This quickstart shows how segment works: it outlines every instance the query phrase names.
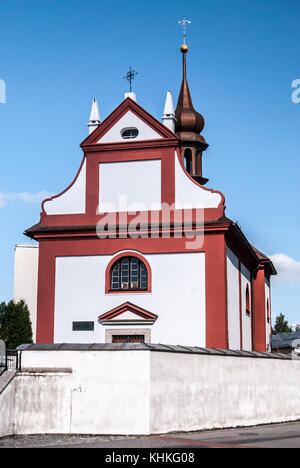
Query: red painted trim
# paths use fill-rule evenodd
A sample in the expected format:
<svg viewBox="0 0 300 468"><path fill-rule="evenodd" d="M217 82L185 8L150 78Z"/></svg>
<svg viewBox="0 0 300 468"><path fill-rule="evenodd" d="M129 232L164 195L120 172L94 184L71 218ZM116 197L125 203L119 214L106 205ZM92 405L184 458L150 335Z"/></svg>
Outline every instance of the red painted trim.
<svg viewBox="0 0 300 468"><path fill-rule="evenodd" d="M150 320L148 319L155 320L159 317L157 315L150 312L136 305L129 302L126 302L107 312L98 317L99 321L106 320L111 320L116 317L124 313L124 312L129 310L131 312L145 319Z"/></svg>
<svg viewBox="0 0 300 468"><path fill-rule="evenodd" d="M54 343L54 319L55 297L55 256L49 252L49 242L39 242L39 256L38 279L37 313L37 318L36 339L37 343Z"/></svg>
<svg viewBox="0 0 300 468"><path fill-rule="evenodd" d="M93 153L95 152L100 153L104 151L107 152L113 152L117 151L119 152L131 150L142 149L140 150L155 148L159 149L163 149L166 147L171 147L175 150L178 145L178 140L173 138L174 139L167 139L139 140L135 141L117 142L106 143L96 144L91 144L82 146L82 150L86 153Z"/></svg>
<svg viewBox="0 0 300 468"><path fill-rule="evenodd" d="M135 252L127 251L128 252L123 252L115 256L109 263L106 269L105 276L105 294L134 294L147 293L151 293L152 289L152 273L150 265L148 261L140 254ZM115 291L110 289L111 281L111 272L113 267L116 262L125 257L130 257L128 256L137 258L146 266L148 277L148 286L146 290L129 290Z"/></svg>

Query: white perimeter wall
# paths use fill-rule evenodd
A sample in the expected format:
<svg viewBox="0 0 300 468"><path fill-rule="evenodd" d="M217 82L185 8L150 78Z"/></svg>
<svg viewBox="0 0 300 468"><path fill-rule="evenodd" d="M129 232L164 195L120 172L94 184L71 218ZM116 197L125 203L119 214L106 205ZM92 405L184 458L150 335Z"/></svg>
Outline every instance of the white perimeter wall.
<svg viewBox="0 0 300 468"><path fill-rule="evenodd" d="M104 313L128 301L157 315L158 318L154 325L136 325L137 329L146 328L151 328L151 342L156 343L161 342L175 344L206 346L205 277L205 253L195 253L157 254L143 255L149 263L152 271L152 293L125 293L105 294L105 271L113 256L63 257L57 258L56 263L55 325L54 342L77 343L105 343L105 329L111 329L112 325L104 326L98 323L98 317ZM72 332L72 321L95 321L95 332L86 331ZM123 326L114 326L114 330L127 328ZM132 324L128 328L133 329Z"/></svg>
<svg viewBox="0 0 300 468"><path fill-rule="evenodd" d="M24 300L28 307L30 312L30 317L32 325L33 337L35 342L36 330L37 298L38 265L39 252L38 245L19 245L15 247L14 283L14 300L17 302L21 300Z"/></svg>
<svg viewBox="0 0 300 468"><path fill-rule="evenodd" d="M56 433L111 434L144 434L243 426L300 420L300 362L259 358L250 358L142 351L26 351L22 353L23 372L16 376L0 396L0 437L13 432L19 434ZM41 369L53 367L53 372L37 372L37 368ZM63 373L62 368L71 368L73 373ZM35 372L30 372L28 368L35 368Z"/></svg>

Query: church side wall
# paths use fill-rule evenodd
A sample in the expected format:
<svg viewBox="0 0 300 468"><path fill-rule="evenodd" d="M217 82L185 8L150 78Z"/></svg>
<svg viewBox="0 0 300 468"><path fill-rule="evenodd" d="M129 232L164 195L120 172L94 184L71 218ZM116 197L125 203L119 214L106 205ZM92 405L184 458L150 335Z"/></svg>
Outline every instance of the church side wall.
<svg viewBox="0 0 300 468"><path fill-rule="evenodd" d="M266 339L267 349L270 353L271 351L272 328L271 313L271 291L270 282L266 277L265 279L265 302L266 300L265 307L265 312L266 332ZM268 310L269 308L270 319L268 323L268 320Z"/></svg>
<svg viewBox="0 0 300 468"><path fill-rule="evenodd" d="M252 322L251 311L252 297L251 290L252 292L251 277L251 273L242 263L241 268L241 287L242 309L242 327L243 333L242 338L243 346L243 350L250 351L252 350ZM248 285L250 304L250 315L247 314L246 299L246 295L247 287Z"/></svg>
<svg viewBox="0 0 300 468"><path fill-rule="evenodd" d="M236 255L229 249L227 249L227 277L228 299L228 326L229 348L235 350L240 349L241 334L240 327L240 300L239 261Z"/></svg>

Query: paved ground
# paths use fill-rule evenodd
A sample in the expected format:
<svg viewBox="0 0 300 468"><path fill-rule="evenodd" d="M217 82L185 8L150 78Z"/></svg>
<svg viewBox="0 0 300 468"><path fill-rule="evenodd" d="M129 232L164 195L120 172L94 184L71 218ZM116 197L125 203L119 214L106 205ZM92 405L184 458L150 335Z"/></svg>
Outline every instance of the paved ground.
<svg viewBox="0 0 300 468"><path fill-rule="evenodd" d="M0 439L0 448L98 448L115 449L124 448L128 449L141 448L183 448L187 449L198 448L238 448L247 447L254 448L258 447L267 448L300 448L300 422L246 428L206 431L187 433L180 433L156 436L142 437L130 437L122 436L118 437L100 436L22 436Z"/></svg>

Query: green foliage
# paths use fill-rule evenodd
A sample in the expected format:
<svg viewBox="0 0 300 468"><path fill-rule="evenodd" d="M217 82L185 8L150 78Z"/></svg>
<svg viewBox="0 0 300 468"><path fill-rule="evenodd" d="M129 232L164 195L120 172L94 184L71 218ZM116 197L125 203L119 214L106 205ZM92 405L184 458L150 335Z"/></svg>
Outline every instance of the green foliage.
<svg viewBox="0 0 300 468"><path fill-rule="evenodd" d="M24 301L17 302L11 301L7 304L4 302L0 304L0 339L4 340L8 349L14 349L22 344L32 343L32 329L29 311L27 306Z"/></svg>
<svg viewBox="0 0 300 468"><path fill-rule="evenodd" d="M288 325L288 321L285 320L285 316L281 313L280 315L276 317L276 321L274 329L275 331L275 333L291 333L292 331L292 330Z"/></svg>

